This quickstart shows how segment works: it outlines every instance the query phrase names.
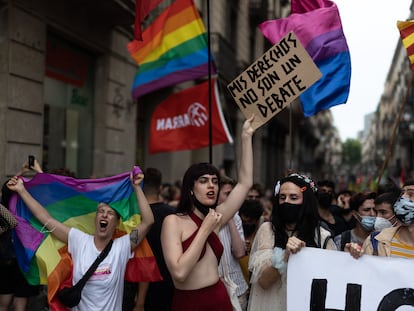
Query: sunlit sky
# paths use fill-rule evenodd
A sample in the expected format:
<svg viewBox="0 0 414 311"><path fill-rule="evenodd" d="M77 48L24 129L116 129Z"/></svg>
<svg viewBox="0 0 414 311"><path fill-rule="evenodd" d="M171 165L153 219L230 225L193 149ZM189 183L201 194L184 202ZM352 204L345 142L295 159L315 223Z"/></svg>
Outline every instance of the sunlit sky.
<svg viewBox="0 0 414 311"><path fill-rule="evenodd" d="M365 115L375 111L383 91L384 85L399 38L399 30L396 25L397 20L407 20L410 15L410 7L412 0L399 0L395 1L377 0L334 0L339 9L343 27L351 55L352 73L350 95L346 104L331 108L334 118L334 122L339 131L342 140L349 138L357 138L357 133L363 129Z"/></svg>

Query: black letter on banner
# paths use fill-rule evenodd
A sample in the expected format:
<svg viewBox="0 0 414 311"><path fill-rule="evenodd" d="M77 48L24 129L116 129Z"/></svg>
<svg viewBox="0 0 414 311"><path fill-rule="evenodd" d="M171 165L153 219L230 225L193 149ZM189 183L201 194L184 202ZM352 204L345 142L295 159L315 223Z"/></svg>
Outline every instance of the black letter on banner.
<svg viewBox="0 0 414 311"><path fill-rule="evenodd" d="M362 286L358 284L347 284L346 296L346 300L345 311L360 311L361 309L361 292Z"/></svg>
<svg viewBox="0 0 414 311"><path fill-rule="evenodd" d="M325 307L327 288L327 279L313 279L312 284L311 292L310 311L342 311L337 309L326 309ZM344 311L360 311L361 293L361 285L355 284L347 284L346 297L346 303Z"/></svg>
<svg viewBox="0 0 414 311"><path fill-rule="evenodd" d="M399 288L401 289L396 289L392 291L385 296L384 296L379 305L377 311L392 311L396 310L401 306L414 306L414 289L410 288Z"/></svg>

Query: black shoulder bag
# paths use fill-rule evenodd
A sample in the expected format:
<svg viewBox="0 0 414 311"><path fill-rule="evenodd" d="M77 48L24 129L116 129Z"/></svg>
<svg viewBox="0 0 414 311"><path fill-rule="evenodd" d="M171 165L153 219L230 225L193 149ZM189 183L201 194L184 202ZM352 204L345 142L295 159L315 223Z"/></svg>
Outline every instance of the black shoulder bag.
<svg viewBox="0 0 414 311"><path fill-rule="evenodd" d="M70 308L74 307L78 305L81 299L81 293L83 288L87 281L92 275L96 270L98 266L104 259L108 254L112 246L113 240L110 240L104 249L97 257L93 263L87 271L83 276L76 284L71 287L66 287L62 289L57 292L57 296L63 305Z"/></svg>

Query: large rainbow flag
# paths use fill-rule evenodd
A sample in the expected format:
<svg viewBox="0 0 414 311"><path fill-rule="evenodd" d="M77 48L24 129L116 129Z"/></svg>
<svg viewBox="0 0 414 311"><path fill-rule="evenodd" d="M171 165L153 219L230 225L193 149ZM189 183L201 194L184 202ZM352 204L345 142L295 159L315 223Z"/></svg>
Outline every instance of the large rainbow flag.
<svg viewBox="0 0 414 311"><path fill-rule="evenodd" d="M95 229L94 219L98 202L106 202L121 215L121 223L114 238L130 232L141 220L138 203L127 172L111 177L96 179L76 179L64 176L42 173L36 174L31 180L23 178L27 190L55 219L71 227L75 227L87 233L93 234ZM52 310L64 310L64 308L55 297L57 290L71 281L72 263L65 244L53 237L33 215L17 194L13 194L9 204L10 210L18 220L18 225L14 232L14 243L17 259L20 267L29 283L34 285L41 284L48 284L48 300ZM143 281L159 281L161 277L154 257L148 243L145 239L136 250L135 257L128 262L126 275L128 280L136 282Z"/></svg>
<svg viewBox="0 0 414 311"><path fill-rule="evenodd" d="M127 47L132 57L138 62L139 67L133 83L132 91L132 95L134 99L161 88L208 75L209 55L206 32L205 28L197 10L192 0L176 0L162 12L160 16L142 33L143 41L132 40ZM211 64L211 72L215 73L215 68Z"/></svg>
<svg viewBox="0 0 414 311"><path fill-rule="evenodd" d="M324 110L336 105L346 103L349 94L351 74L351 63L349 50L343 30L338 9L335 3L329 0L291 0L291 14L286 18L264 22L259 26L262 32L267 39L274 44L284 37L288 32L293 31L299 39L322 73L322 77L300 96L305 117L314 115L319 111Z"/></svg>

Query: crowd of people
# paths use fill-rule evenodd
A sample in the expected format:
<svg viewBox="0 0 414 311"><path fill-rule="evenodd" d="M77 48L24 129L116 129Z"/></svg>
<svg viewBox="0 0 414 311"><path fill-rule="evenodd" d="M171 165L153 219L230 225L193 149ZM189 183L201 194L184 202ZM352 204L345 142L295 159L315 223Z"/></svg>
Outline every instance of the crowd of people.
<svg viewBox="0 0 414 311"><path fill-rule="evenodd" d="M21 176L28 171L39 173L43 172L36 160L34 167L23 164L23 170L8 180L2 187L0 213L0 310L26 310L28 297L38 294L40 287L28 284L19 270L13 246L13 231L18 224L8 209L10 195L15 191L36 219L57 239L67 244L73 263L73 286L80 280L97 256L111 243L110 251L98 267L101 277L86 282L79 304L72 310L238 310L269 310L284 311L287 307L287 267L290 258L304 247L309 247L348 252L357 259L364 254L393 257L414 258L414 181L377 192L354 192L346 190L336 193L335 182L328 180L316 181L306 175L291 170L275 182L274 189L266 189L260 184L253 181L253 117L243 123L240 162L237 180L230 178L208 163L195 163L188 168L181 181L173 184L163 183L161 172L155 167L130 174L130 181L140 208L141 222L128 234L114 239L114 233L120 222L119 212L110 202L98 203L95 218L95 233L91 235L57 221L27 190ZM125 268L135 249L145 237L148 241L162 277L160 281L135 283L132 291L123 289L130 285L124 280Z"/></svg>

